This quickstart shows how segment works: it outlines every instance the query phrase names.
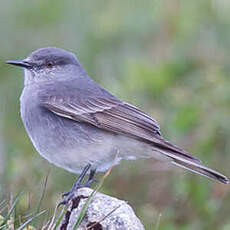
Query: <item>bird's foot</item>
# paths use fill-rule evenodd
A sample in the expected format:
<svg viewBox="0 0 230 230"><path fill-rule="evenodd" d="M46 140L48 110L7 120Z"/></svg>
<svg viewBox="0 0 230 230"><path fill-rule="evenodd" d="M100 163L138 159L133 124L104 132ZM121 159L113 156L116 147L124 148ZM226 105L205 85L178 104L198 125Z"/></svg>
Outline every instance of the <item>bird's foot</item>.
<svg viewBox="0 0 230 230"><path fill-rule="evenodd" d="M93 182L98 182L98 179L97 181L94 177L93 179L87 180L87 182L83 184L79 184L78 186L74 187L69 191L62 194L63 199L65 197L71 196L70 195L76 191L77 191L77 189L86 187L90 187Z"/></svg>
<svg viewBox="0 0 230 230"><path fill-rule="evenodd" d="M86 174L90 167L90 165L87 165L83 170L82 172L75 183L74 184L70 191L67 192L62 194L63 200L58 205L58 207L62 205L64 205L68 204L69 201L73 198L75 193L79 188L90 187L91 184L96 181L93 177L95 173L95 170L91 170L90 173L89 177L86 183L81 183Z"/></svg>
<svg viewBox="0 0 230 230"><path fill-rule="evenodd" d="M78 184L78 185L75 183L73 188L69 191L62 194L63 199L58 205L58 206L63 205L64 205L68 204L71 199L73 198L75 193L78 189L86 187L90 187L92 183L97 181L97 180L93 178L89 180L88 179L86 183L82 184Z"/></svg>
<svg viewBox="0 0 230 230"><path fill-rule="evenodd" d="M62 194L63 199L58 205L58 207L62 205L64 205L68 204L70 200L74 197L75 191L76 190L72 189L71 190L67 192Z"/></svg>

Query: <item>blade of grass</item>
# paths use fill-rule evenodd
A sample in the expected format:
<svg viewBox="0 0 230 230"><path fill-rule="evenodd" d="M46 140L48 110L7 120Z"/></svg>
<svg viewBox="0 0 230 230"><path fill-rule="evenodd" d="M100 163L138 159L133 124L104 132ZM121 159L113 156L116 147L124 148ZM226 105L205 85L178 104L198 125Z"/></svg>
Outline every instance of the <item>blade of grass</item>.
<svg viewBox="0 0 230 230"><path fill-rule="evenodd" d="M109 175L114 165L114 163L107 171L102 178L99 183L90 195L82 208L82 209L78 218L74 226L73 230L77 230L77 229L80 225L85 215L89 205L92 200L98 191L102 186L105 180Z"/></svg>
<svg viewBox="0 0 230 230"><path fill-rule="evenodd" d="M50 172L50 170L49 170L45 178L45 180L41 195L38 203L36 212L34 213L36 214L40 212L40 207L41 209L42 202L44 198L45 193L47 186L48 179Z"/></svg>
<svg viewBox="0 0 230 230"><path fill-rule="evenodd" d="M55 217L56 217L59 204L57 204L55 208L54 213L50 221L49 222L47 229L48 230L52 229L52 227L54 223ZM62 210L63 212L64 207Z"/></svg>
<svg viewBox="0 0 230 230"><path fill-rule="evenodd" d="M65 206L60 213L60 214L55 224L51 229L52 230L56 230L59 225L61 222L61 221L63 218L68 209L68 206Z"/></svg>
<svg viewBox="0 0 230 230"><path fill-rule="evenodd" d="M5 229L3 228L7 227L7 224L2 225L0 226L0 230Z"/></svg>
<svg viewBox="0 0 230 230"><path fill-rule="evenodd" d="M161 218L162 214L160 212L159 215L158 215L155 227L155 230L158 230L160 225Z"/></svg>
<svg viewBox="0 0 230 230"><path fill-rule="evenodd" d="M18 221L20 225L20 219L18 218L16 219L11 223L16 224L17 223L18 225ZM6 224L0 227L0 230L6 227L8 227L7 230L9 229L8 223L6 223ZM30 217L34 214L30 213L32 214L29 214L26 216L22 218L25 219Z"/></svg>
<svg viewBox="0 0 230 230"><path fill-rule="evenodd" d="M13 211L13 221L14 219L13 224L14 230L16 226L15 225L15 221L17 218L17 207L16 205Z"/></svg>
<svg viewBox="0 0 230 230"><path fill-rule="evenodd" d="M6 223L9 219L12 213L15 209L20 197L23 193L24 192L19 192L21 193L18 193L15 197L14 201L6 217L5 218L5 219L1 226L6 224Z"/></svg>
<svg viewBox="0 0 230 230"><path fill-rule="evenodd" d="M23 229L37 217L41 215L47 211L45 210L41 212L30 218L20 226L17 230L22 230Z"/></svg>
<svg viewBox="0 0 230 230"><path fill-rule="evenodd" d="M5 206L4 206L0 209L0 213L2 213L8 206L6 203Z"/></svg>
<svg viewBox="0 0 230 230"><path fill-rule="evenodd" d="M46 215L43 219L41 227L42 226L43 227L39 230L47 230L50 224L52 219L50 219L49 213L48 211Z"/></svg>
<svg viewBox="0 0 230 230"><path fill-rule="evenodd" d="M3 200L0 204L0 209L1 207L2 206L6 203L6 200Z"/></svg>

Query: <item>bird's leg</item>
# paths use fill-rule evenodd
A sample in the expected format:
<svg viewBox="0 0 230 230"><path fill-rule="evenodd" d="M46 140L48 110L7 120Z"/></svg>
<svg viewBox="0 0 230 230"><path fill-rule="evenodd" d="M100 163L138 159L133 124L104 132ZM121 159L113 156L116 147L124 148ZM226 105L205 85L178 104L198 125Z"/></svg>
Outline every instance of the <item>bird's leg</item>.
<svg viewBox="0 0 230 230"><path fill-rule="evenodd" d="M63 194L63 196L67 196L71 193L78 189L81 183L89 169L90 169L91 165L89 164L87 164L82 171L78 178L73 185L73 186L70 191L67 192Z"/></svg>
<svg viewBox="0 0 230 230"><path fill-rule="evenodd" d="M70 191L67 192L63 194L64 199L60 204L59 202L59 206L65 204L67 204L70 199L74 196L74 193L78 188L87 187L87 186L83 184L81 186L81 183L91 166L90 164L87 164L84 168L76 181ZM90 173L89 177L86 183L86 185L89 180L90 177L92 181L94 179L92 178L95 172L95 170L91 170ZM93 182L91 182L87 184L89 184L89 185ZM93 173L91 172L94 171Z"/></svg>
<svg viewBox="0 0 230 230"><path fill-rule="evenodd" d="M90 173L87 180L85 184L80 185L80 187L90 187L91 184L97 180L95 179L94 178L94 174L95 176L96 169L92 169L91 168Z"/></svg>

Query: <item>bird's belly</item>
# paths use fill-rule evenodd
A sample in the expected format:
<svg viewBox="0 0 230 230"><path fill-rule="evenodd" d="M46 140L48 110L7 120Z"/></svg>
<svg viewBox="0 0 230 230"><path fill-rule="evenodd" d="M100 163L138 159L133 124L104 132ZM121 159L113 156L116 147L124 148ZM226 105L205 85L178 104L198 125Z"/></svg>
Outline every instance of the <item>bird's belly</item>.
<svg viewBox="0 0 230 230"><path fill-rule="evenodd" d="M116 149L112 149L112 145L106 145L102 143L96 142L98 143L78 144L73 147L65 146L65 143L63 143L63 147L57 149L47 146L47 149L43 151L40 151L40 154L50 162L69 171L76 173L80 173L87 164L91 164L93 169L94 167L98 171L104 171L108 169L113 163L116 157Z"/></svg>
<svg viewBox="0 0 230 230"><path fill-rule="evenodd" d="M75 142L75 144L70 145L64 141L59 144L63 146L57 149L55 148L49 148L47 152L46 150L44 155L41 153L48 161L69 171L79 173L87 164L91 164L93 168L97 168L97 171L104 171L109 168L115 158L116 154L116 150L113 146L112 140L107 137L102 138L104 139L99 140L99 139L92 141L88 141L80 140L79 142Z"/></svg>
<svg viewBox="0 0 230 230"><path fill-rule="evenodd" d="M22 116L28 134L36 150L46 159L50 162L69 171L78 173L89 163L99 171L104 171L111 165L115 158L116 154L116 148L113 143L114 135L108 132L99 129L93 126L63 118L47 111L38 110L38 111Z"/></svg>
<svg viewBox="0 0 230 230"><path fill-rule="evenodd" d="M74 130L72 125L69 129L65 126L64 130L55 130L48 132L51 138L47 138L45 145L42 139L40 146L39 151L42 156L52 163L69 171L79 173L86 165L90 163L93 168L97 168L97 171L103 171L108 168L115 157L116 153L116 149L113 145L113 136L105 133L98 129L96 133L93 127L85 127L80 124L74 124Z"/></svg>

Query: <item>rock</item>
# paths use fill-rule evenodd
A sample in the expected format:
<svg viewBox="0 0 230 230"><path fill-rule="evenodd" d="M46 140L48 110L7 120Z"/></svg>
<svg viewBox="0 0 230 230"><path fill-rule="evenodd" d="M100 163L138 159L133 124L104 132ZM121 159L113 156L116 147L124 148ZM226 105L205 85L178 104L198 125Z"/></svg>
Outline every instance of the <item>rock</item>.
<svg viewBox="0 0 230 230"><path fill-rule="evenodd" d="M130 205L129 205L124 201L118 199L101 193L97 193L94 197L89 206L81 224L78 230L141 230L145 230L142 224L135 214ZM89 196L93 191L92 189L88 188L82 188L78 189L74 197L70 202L68 210L65 215L59 227L60 230L72 230L81 211L84 204Z"/></svg>

